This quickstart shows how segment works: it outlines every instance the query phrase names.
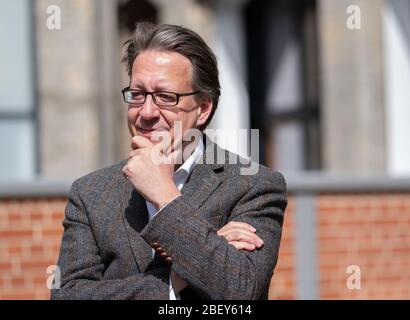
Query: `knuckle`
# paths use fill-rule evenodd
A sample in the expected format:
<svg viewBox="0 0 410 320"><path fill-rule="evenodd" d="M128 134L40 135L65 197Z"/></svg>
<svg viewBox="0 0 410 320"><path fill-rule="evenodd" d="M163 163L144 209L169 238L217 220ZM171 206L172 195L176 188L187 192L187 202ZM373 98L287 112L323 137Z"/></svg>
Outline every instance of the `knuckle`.
<svg viewBox="0 0 410 320"><path fill-rule="evenodd" d="M239 227L246 228L249 226L247 223L243 222L237 222L237 224Z"/></svg>
<svg viewBox="0 0 410 320"><path fill-rule="evenodd" d="M218 232L222 232L221 233L225 231L227 229L225 227L227 226L224 226L218 230Z"/></svg>
<svg viewBox="0 0 410 320"><path fill-rule="evenodd" d="M240 233L237 231L233 231L232 230L231 235L234 239L239 239L240 237Z"/></svg>

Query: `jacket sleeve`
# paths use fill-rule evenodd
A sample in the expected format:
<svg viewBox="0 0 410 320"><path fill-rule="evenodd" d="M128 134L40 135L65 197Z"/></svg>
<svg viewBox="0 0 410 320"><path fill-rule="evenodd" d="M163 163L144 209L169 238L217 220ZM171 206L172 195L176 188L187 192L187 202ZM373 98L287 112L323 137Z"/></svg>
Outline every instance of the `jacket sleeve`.
<svg viewBox="0 0 410 320"><path fill-rule="evenodd" d="M217 235L217 230L196 212L195 208L189 205L183 195L171 202L151 220L141 233L142 237L151 245L156 242L160 243L162 247L173 260L172 269L203 297L209 299L260 299L266 292L277 261L284 213L287 203L286 185L281 173L270 171L266 175L258 177L257 182L250 188L236 205L231 213L229 221L242 221L248 223L257 229L257 233L264 241L264 247L251 252L238 250L231 245L223 238Z"/></svg>
<svg viewBox="0 0 410 320"><path fill-rule="evenodd" d="M82 203L78 190L77 182L75 182L70 191L68 197L68 202L65 213L65 219L63 223L64 229L59 258L57 264L61 271L61 280L60 289L51 289L51 299L74 299L78 300L89 299L169 299L169 286L167 283L169 271L164 268L156 269L144 274L136 274L123 279L109 280L102 280L105 268L88 219L87 214Z"/></svg>

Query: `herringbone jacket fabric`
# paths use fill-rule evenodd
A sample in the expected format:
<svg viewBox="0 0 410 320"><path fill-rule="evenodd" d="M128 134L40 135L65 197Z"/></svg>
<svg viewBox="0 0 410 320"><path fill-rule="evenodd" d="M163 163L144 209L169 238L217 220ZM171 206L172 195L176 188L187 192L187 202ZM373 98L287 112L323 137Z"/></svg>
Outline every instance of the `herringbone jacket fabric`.
<svg viewBox="0 0 410 320"><path fill-rule="evenodd" d="M145 199L136 192L130 182L122 176L121 170L127 161L94 172L75 181L70 190L63 223L64 230L58 262L61 272L60 289L52 289L51 299L169 299L169 276L171 268L191 286L181 294L182 299L266 299L272 274L277 261L285 208L287 204L286 184L281 174L261 165L255 175L241 175L240 167L245 167L238 159L238 164L228 164L236 157L207 140L205 145L204 160L222 153L224 164L197 164L181 191L182 195L170 203L149 222ZM251 252L238 250L215 232L230 221L244 221L257 229L257 233L264 241L263 247ZM172 260L172 264L166 263L157 255L153 259L152 250L157 242Z"/></svg>

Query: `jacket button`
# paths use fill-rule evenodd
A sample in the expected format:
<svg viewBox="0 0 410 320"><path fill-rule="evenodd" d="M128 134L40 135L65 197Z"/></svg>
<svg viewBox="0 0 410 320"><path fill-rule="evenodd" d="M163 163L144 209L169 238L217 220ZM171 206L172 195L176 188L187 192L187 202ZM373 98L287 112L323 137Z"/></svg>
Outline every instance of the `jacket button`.
<svg viewBox="0 0 410 320"><path fill-rule="evenodd" d="M154 242L152 245L153 248L155 249L160 248L160 244L158 242Z"/></svg>
<svg viewBox="0 0 410 320"><path fill-rule="evenodd" d="M159 254L163 253L165 251L160 247L159 247L155 249Z"/></svg>
<svg viewBox="0 0 410 320"><path fill-rule="evenodd" d="M172 258L168 256L169 257L167 257L163 260L168 264L172 264Z"/></svg>
<svg viewBox="0 0 410 320"><path fill-rule="evenodd" d="M162 252L161 254L160 252L160 257L164 258L164 259L168 257L167 253L166 252Z"/></svg>

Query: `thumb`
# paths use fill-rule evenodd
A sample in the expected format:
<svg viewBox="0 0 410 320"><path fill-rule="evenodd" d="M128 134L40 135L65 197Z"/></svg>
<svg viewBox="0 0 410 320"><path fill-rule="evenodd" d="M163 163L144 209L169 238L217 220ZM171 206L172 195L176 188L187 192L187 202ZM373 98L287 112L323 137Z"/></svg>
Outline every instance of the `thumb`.
<svg viewBox="0 0 410 320"><path fill-rule="evenodd" d="M132 137L131 142L131 147L134 151L135 150L140 148L149 147L153 145L151 141L145 137L136 135L137 136Z"/></svg>

